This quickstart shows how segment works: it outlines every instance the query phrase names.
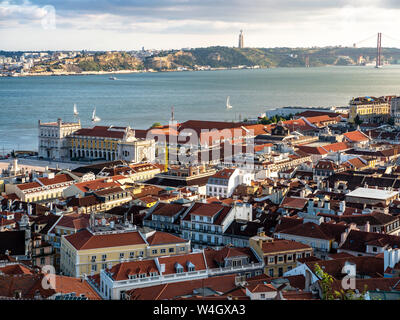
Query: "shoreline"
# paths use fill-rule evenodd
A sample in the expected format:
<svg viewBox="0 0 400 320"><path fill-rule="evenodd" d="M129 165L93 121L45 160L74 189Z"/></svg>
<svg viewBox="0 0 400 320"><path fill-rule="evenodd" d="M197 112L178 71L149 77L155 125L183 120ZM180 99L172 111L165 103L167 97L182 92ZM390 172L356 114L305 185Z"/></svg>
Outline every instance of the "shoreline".
<svg viewBox="0 0 400 320"><path fill-rule="evenodd" d="M201 70L191 70L193 69L181 70L176 69L168 70L155 70L151 69L147 70L129 70L107 71L93 71L71 72L52 72L30 73L18 74L8 75L0 74L0 77L27 77L48 76L74 76L97 75L105 75L122 74L145 73L152 73L175 72L186 72L209 71L232 70L247 70L270 69L276 67L266 67L254 68L250 67L244 68L238 68L234 67L228 68L222 67L220 68L213 68Z"/></svg>
<svg viewBox="0 0 400 320"><path fill-rule="evenodd" d="M350 66L323 65L325 66L311 67L307 68L307 67L259 67L256 68L250 67L239 68L241 67L228 67L212 68L201 70L195 70L191 69L181 70L176 69L166 70L155 70L151 69L145 70L129 70L107 71L93 71L71 72L47 72L35 73L13 74L12 75L0 74L0 78L4 77L7 78L31 77L46 76L76 76L99 75L108 75L123 74L146 73L152 73L175 72L190 72L213 71L238 70L255 70L276 69L299 68L310 69L314 68L337 67L363 67L367 68L370 66L348 65ZM389 66L396 66L396 64L388 65Z"/></svg>

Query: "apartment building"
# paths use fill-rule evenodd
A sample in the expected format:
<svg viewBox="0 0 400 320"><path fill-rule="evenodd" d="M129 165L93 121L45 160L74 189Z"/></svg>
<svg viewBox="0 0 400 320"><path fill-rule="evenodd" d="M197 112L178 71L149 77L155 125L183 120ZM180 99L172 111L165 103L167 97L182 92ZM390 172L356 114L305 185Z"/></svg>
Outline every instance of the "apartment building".
<svg viewBox="0 0 400 320"><path fill-rule="evenodd" d="M6 184L6 193L11 194L15 193L21 201L26 202L48 202L62 197L65 190L79 181L73 177L69 174L58 174L56 175L52 172L46 172L43 177L35 178L33 182L24 183L20 184Z"/></svg>
<svg viewBox="0 0 400 320"><path fill-rule="evenodd" d="M97 274L102 270L113 266L124 261L130 261L159 256L180 254L190 252L190 241L185 240L175 236L163 233L153 232L146 234L137 229L137 227L126 222L125 225L118 225L112 222L108 225L103 221L100 225L94 225L92 221L90 227L71 235L61 237L60 269L63 274L76 277L84 275L92 275Z"/></svg>
<svg viewBox="0 0 400 320"><path fill-rule="evenodd" d="M361 121L369 123L382 123L387 121L390 115L390 102L389 97L370 97L360 97L354 98L350 101L349 112L349 122L353 123L358 115Z"/></svg>
<svg viewBox="0 0 400 320"><path fill-rule="evenodd" d="M181 231L183 239L191 239L192 243L195 248L202 248L208 246L222 246L224 243L224 233L227 229L234 219L238 219L250 221L252 217L252 208L250 204L236 203L232 206L225 205L217 203L201 203L195 202L187 209L181 221Z"/></svg>
<svg viewBox="0 0 400 320"><path fill-rule="evenodd" d="M240 184L250 185L254 175L239 169L233 169L224 168L209 178L207 184L206 188L207 192L207 196L219 197L224 198L229 198L232 194L235 188Z"/></svg>
<svg viewBox="0 0 400 320"><path fill-rule="evenodd" d="M270 277L283 276L284 273L291 270L296 267L298 259L306 258L312 256L313 250L311 246L290 240L281 240L268 237L263 233L260 233L256 236L249 239L250 246L264 261L264 273Z"/></svg>

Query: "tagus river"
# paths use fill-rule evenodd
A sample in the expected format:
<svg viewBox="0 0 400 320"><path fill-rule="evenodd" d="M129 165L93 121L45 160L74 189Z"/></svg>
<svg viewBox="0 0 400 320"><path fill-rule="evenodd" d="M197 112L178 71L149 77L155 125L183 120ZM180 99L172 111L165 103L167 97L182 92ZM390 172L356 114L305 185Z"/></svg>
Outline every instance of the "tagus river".
<svg viewBox="0 0 400 320"><path fill-rule="evenodd" d="M345 106L352 97L367 95L400 95L400 66L386 66L380 70L370 67L279 68L273 69L239 70L118 74L116 80L110 80L108 75L63 76L23 77L16 78L8 77L0 78L0 151L14 149L37 150L38 120L55 121L59 116L65 121L73 121L73 104L76 103L83 126L91 126L92 111L96 107L96 115L102 119L96 125L127 125L139 129L149 128L154 122L167 123L171 114L171 107L174 107L176 121L183 121L193 119L232 121L256 116L270 109L287 106ZM226 110L226 100L229 95L232 109Z"/></svg>

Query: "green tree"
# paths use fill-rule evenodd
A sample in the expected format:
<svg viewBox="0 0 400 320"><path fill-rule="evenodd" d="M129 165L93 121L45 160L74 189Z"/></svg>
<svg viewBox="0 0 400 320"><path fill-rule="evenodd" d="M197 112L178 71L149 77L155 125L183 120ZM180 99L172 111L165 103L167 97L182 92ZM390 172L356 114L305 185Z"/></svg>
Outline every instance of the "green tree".
<svg viewBox="0 0 400 320"><path fill-rule="evenodd" d="M334 280L332 276L322 270L318 263L314 267L315 274L320 278L320 283L322 291L322 299L325 300L364 300L367 292L367 286L364 287L364 291L359 295L356 294L354 290L346 290L346 291L342 289L338 290L334 290L332 285Z"/></svg>
<svg viewBox="0 0 400 320"><path fill-rule="evenodd" d="M363 120L361 120L359 115L357 114L355 118L354 119L354 123L357 125L361 125L363 122Z"/></svg>
<svg viewBox="0 0 400 320"><path fill-rule="evenodd" d="M150 127L152 128L159 127L162 125L160 124L162 123L157 122L153 123L154 124Z"/></svg>
<svg viewBox="0 0 400 320"><path fill-rule="evenodd" d="M268 117L264 117L258 122L261 124L266 125L270 123L270 119L269 121Z"/></svg>

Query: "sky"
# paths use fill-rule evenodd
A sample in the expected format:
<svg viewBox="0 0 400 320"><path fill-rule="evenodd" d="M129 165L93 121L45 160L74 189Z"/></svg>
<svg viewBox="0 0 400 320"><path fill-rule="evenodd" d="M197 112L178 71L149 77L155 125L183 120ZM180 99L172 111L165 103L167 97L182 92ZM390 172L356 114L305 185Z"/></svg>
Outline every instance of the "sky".
<svg viewBox="0 0 400 320"><path fill-rule="evenodd" d="M142 48L149 49L176 49L193 47L205 47L217 45L233 47L238 45L238 35L242 28L244 35L244 46L249 47L303 47L340 45L351 46L355 43L361 47L376 47L376 33L383 32L383 47L400 47L400 35L395 38L400 27L400 0L156 0L0 0L0 50L137 50Z"/></svg>

